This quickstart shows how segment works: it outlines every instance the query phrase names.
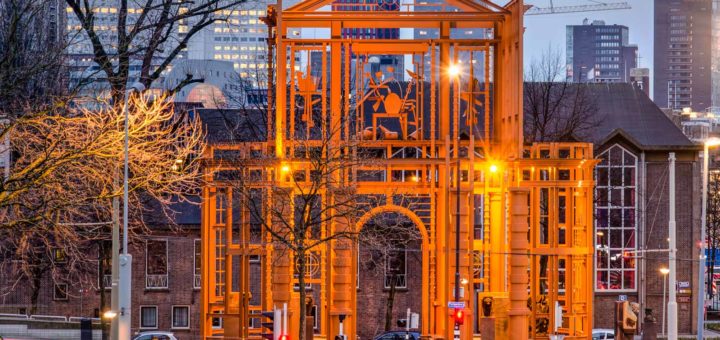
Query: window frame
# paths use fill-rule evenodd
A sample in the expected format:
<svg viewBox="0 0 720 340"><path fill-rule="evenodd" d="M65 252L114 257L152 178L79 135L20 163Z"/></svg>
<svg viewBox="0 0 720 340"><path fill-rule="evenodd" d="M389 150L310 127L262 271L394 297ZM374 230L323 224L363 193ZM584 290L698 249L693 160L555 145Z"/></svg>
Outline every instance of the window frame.
<svg viewBox="0 0 720 340"><path fill-rule="evenodd" d="M139 329L148 330L158 329L158 328L159 323L158 306L154 305L142 305L140 306L139 307ZM143 310L146 309L154 309L155 311L155 324L153 327L143 326Z"/></svg>
<svg viewBox="0 0 720 340"><path fill-rule="evenodd" d="M398 289L408 289L407 283L408 269L408 251L407 247L402 249L392 251L398 254L402 253L404 258L403 261L403 266L402 271L397 275L403 275L405 278L403 285L397 284L395 288ZM390 289L390 286L386 285L388 276L388 270L391 268L388 268L391 264L392 259L390 258L394 255L389 255L384 267L383 276L383 289Z"/></svg>
<svg viewBox="0 0 720 340"><path fill-rule="evenodd" d="M202 253L199 254L201 258L198 258L198 248L202 249L202 240L197 238L193 240L194 251L193 256L193 289L197 290L201 289L202 283L202 267L200 267L198 273L198 262L201 262ZM198 283L197 275L200 277L199 284Z"/></svg>
<svg viewBox="0 0 720 340"><path fill-rule="evenodd" d="M172 305L171 310L171 329L185 330L190 329L190 325L191 321L190 319L191 315L190 310L191 309L189 305ZM175 323L175 309L177 308L185 308L187 311L187 325L185 326L176 326Z"/></svg>
<svg viewBox="0 0 720 340"><path fill-rule="evenodd" d="M69 288L67 283L55 283L53 286L53 301L68 301L68 290ZM58 290L59 287L64 285L65 286L64 291L64 297L59 297L57 296Z"/></svg>
<svg viewBox="0 0 720 340"><path fill-rule="evenodd" d="M595 183L594 221L593 284L593 291L599 293L629 293L638 291L638 264L635 260L632 269L625 269L624 259L621 259L621 268L610 268L610 252L617 252L621 255L628 251L638 251L638 205L639 185L638 180L640 164L638 156L620 144L613 144L597 156L606 160L596 166L594 177ZM623 233L620 249L610 247L611 242L608 235L599 236L598 217L600 209L607 210L607 232L614 230ZM621 216L621 227L610 228L610 217L612 209L619 209L624 213L629 210L633 212L634 220L631 227L626 227L625 218ZM612 272L620 272L620 278L621 288L615 289L609 287L602 289L598 287L599 276L602 271L608 274L607 282L610 283L610 276ZM606 237L608 263L608 267L598 268L598 253L601 243L599 237ZM621 182L619 186L611 184L611 169L620 167ZM614 148L620 151L622 161L621 165L611 164L610 153ZM621 196L623 201L620 206L613 206L611 192L618 189L622 191ZM607 169L607 184L600 188L597 171L601 168ZM634 247L625 247L624 235L626 230L633 230ZM633 179L634 185L626 185L624 172L628 168L634 169ZM634 288L625 288L624 277L627 272L631 272L634 278ZM626 205L624 201L625 197L625 190L634 190L633 205ZM601 202L597 200L599 190L607 190L607 202ZM630 155L634 161L634 165L626 165L625 158L626 153Z"/></svg>
<svg viewBox="0 0 720 340"><path fill-rule="evenodd" d="M149 289L153 290L158 289L168 289L169 287L169 243L168 239L149 239L145 241L145 289ZM149 261L148 242L165 242L165 274L149 274L148 271L149 265L148 259ZM147 283L148 275L166 275L166 283L165 287L148 287Z"/></svg>

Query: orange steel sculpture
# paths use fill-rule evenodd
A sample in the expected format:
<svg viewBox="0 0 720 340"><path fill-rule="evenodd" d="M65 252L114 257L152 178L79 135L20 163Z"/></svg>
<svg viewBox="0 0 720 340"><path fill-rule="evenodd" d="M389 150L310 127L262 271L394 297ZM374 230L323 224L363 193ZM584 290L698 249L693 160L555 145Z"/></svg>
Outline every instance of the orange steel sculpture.
<svg viewBox="0 0 720 340"><path fill-rule="evenodd" d="M204 339L260 339L259 313L287 304L290 317L288 334L292 340L298 333L298 294L289 254L274 251L267 236L251 241L247 216L233 221L232 190L215 174L234 165L219 161L218 154L231 150L248 159L258 152L271 161L258 166L260 177L274 183L281 182L283 163L302 168L304 160L292 148L298 135L310 136L310 130L342 126L341 132L332 135L333 142L356 139L363 147L381 150L380 170L384 175L370 179L352 177L359 194L385 195L384 204L367 210L352 227L357 231L375 215L391 212L407 215L422 234L422 301L420 332L425 337L453 339L450 301L464 301L466 320L461 327L461 339L471 339L478 330L478 315L483 319L482 300L491 296L496 339L545 339L554 333L556 301L563 310L558 331L569 339L589 339L592 326L592 233L593 155L591 143L547 143L523 145L522 112L522 41L524 4L515 0L502 7L485 0L455 0L418 2L403 0L394 11L377 11L383 2L334 3L326 0L307 0L280 11L271 5L265 20L270 30L269 51L280 67L269 67L268 73L275 76L275 88L270 88L267 141L252 143L209 144L203 155L207 162L202 211L202 293L201 330ZM355 340L358 317L356 298L357 249L334 240L318 249L308 281L319 286L319 336L329 340L339 333L340 315L346 315L344 333ZM456 190L454 176L458 158L461 170L460 273L465 282L462 297L454 298ZM415 39L362 39L348 37L345 33L380 28L412 33ZM403 71L374 63L376 56L390 56L402 61ZM416 197L415 204L402 204L391 198L394 194ZM250 296L250 280L260 281L260 296ZM250 259L260 259L261 271L251 273ZM312 28L321 33L305 39L303 30ZM330 221L324 228L329 232L344 227Z"/></svg>

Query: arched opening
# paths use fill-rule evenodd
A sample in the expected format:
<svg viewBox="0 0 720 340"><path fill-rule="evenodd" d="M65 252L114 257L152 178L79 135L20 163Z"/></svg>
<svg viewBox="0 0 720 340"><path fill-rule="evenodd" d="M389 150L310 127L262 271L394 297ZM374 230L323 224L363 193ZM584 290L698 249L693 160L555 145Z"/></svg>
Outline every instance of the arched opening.
<svg viewBox="0 0 720 340"><path fill-rule="evenodd" d="M407 310L422 316L423 304L423 275L424 245L427 239L424 232L424 227L414 214L399 207L396 209L385 207L379 211L369 212L361 222L358 236L357 279L357 310L362 311L357 318L357 334L360 339L370 339L389 331L406 331L405 323L410 322L407 318ZM410 331L419 333L423 324L419 317L419 324ZM404 339L400 334L388 335L387 340L393 340L395 336Z"/></svg>

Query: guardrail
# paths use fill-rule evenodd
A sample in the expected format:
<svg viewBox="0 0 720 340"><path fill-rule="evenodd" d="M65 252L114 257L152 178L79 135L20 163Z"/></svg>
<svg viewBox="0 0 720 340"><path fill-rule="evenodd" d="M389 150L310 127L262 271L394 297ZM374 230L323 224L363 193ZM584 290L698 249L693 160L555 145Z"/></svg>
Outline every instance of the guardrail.
<svg viewBox="0 0 720 340"><path fill-rule="evenodd" d="M149 289L163 289L168 288L168 276L167 274L153 275L148 274L147 276L146 274L146 288Z"/></svg>

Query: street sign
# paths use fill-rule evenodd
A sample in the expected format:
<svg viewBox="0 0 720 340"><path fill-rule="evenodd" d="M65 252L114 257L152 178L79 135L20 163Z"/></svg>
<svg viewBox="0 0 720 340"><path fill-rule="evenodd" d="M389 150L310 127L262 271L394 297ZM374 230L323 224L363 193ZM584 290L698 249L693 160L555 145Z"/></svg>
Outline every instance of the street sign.
<svg viewBox="0 0 720 340"><path fill-rule="evenodd" d="M457 308L455 309L461 308L465 308L465 302L463 301L451 301L449 302L448 303L448 308Z"/></svg>
<svg viewBox="0 0 720 340"><path fill-rule="evenodd" d="M627 295L619 295L618 300L621 301L627 301Z"/></svg>

